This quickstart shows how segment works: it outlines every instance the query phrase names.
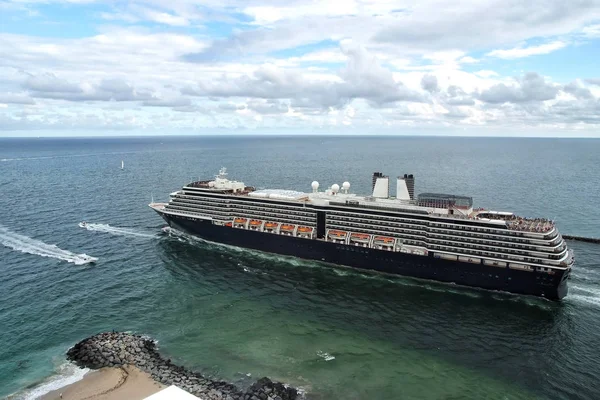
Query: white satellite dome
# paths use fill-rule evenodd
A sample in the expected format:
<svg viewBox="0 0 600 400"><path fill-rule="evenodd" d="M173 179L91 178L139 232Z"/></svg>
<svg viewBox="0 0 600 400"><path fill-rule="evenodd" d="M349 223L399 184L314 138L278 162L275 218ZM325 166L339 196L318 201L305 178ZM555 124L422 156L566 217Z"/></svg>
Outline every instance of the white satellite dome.
<svg viewBox="0 0 600 400"><path fill-rule="evenodd" d="M317 181L313 181L311 184L311 186L314 192L318 192L317 191L319 187L319 183Z"/></svg>
<svg viewBox="0 0 600 400"><path fill-rule="evenodd" d="M339 192L340 188L341 187L337 184L333 184L331 187L332 192L335 194Z"/></svg>
<svg viewBox="0 0 600 400"><path fill-rule="evenodd" d="M214 181L210 181L208 184L209 187L211 188L215 186L215 182Z"/></svg>
<svg viewBox="0 0 600 400"><path fill-rule="evenodd" d="M347 193L350 187L350 183L348 181L344 181L346 182L343 182L342 187L345 192L346 193Z"/></svg>

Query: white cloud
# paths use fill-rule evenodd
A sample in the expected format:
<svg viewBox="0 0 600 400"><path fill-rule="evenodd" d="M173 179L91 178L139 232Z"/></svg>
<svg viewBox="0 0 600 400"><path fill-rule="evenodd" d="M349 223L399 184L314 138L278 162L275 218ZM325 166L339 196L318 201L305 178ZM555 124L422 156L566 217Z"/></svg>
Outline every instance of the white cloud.
<svg viewBox="0 0 600 400"><path fill-rule="evenodd" d="M515 79L515 83L511 85L507 85L503 83L498 84L493 86L479 94L478 98L485 102L495 104L514 103L540 102L555 99L560 89L559 85L547 81L537 73L528 73L521 78Z"/></svg>
<svg viewBox="0 0 600 400"><path fill-rule="evenodd" d="M588 38L599 38L600 36L600 24L595 24L597 25L591 25L583 28L582 31L583 35Z"/></svg>
<svg viewBox="0 0 600 400"><path fill-rule="evenodd" d="M23 82L23 88L28 90L33 98L57 99L71 101L122 101L151 100L154 98L151 93L147 91L134 89L129 83L117 78L110 78L104 79L97 83L82 82L78 84L72 83L51 73L37 75L31 75Z"/></svg>
<svg viewBox="0 0 600 400"><path fill-rule="evenodd" d="M316 79L309 74L295 70L280 68L273 65L263 65L250 74L233 78L226 75L220 79L200 82L197 86L188 86L182 89L182 94L206 97L212 96L229 98L234 97L246 97L266 99L293 99L300 102L312 103L313 107L325 109L332 107L341 107L358 98L367 100L376 106L385 106L401 101L423 101L424 97L396 80L390 71L382 67L376 58L363 48L357 47L347 47L342 49L348 60L346 67L340 70L337 75L329 76L325 81Z"/></svg>
<svg viewBox="0 0 600 400"><path fill-rule="evenodd" d="M558 126L563 127L586 126L597 131L600 122L597 118L600 84L596 77L567 76L568 85L529 71L514 79L504 72L522 69L506 67L512 60L551 52L598 37L599 7L596 0L548 1L542 5L511 0L486 0L455 3L438 0L408 1L351 0L342 4L338 1L274 0L266 6L254 0L208 1L185 0L135 0L124 4L114 3L91 24L98 34L76 38L49 38L0 33L0 129L52 129L97 126L108 129L151 130L165 128L197 129L212 128L285 129L293 127L309 130L324 128L357 129L387 127L433 127L461 129L472 125L492 127ZM233 33L212 32L209 22L218 21ZM25 5L29 13L37 10L34 2ZM500 68L497 58L506 60Z"/></svg>
<svg viewBox="0 0 600 400"><path fill-rule="evenodd" d="M155 99L151 99L143 101L142 105L146 106L155 107L184 107L191 106L191 99L184 97L170 97L172 98Z"/></svg>
<svg viewBox="0 0 600 400"><path fill-rule="evenodd" d="M147 20L173 26L185 26L189 25L189 21L185 17L178 16L163 12L159 12L150 10L145 10L144 14Z"/></svg>
<svg viewBox="0 0 600 400"><path fill-rule="evenodd" d="M34 100L26 94L20 93L0 93L0 104L12 104L27 105L31 105L36 104Z"/></svg>
<svg viewBox="0 0 600 400"><path fill-rule="evenodd" d="M375 35L375 40L384 43L434 49L445 49L460 48L466 50L514 43L536 37L548 37L572 33L577 31L587 24L596 21L600 16L600 5L599 1L576 0L566 3L561 0L523 2L519 0L507 0L503 1L489 0L480 1L476 0L457 3L438 0L421 1L400 17L390 21Z"/></svg>
<svg viewBox="0 0 600 400"><path fill-rule="evenodd" d="M560 41L555 41L553 42L536 46L522 47L518 47L510 49L502 50L494 50L486 54L487 56L500 58L505 59L514 59L527 57L537 55L549 54L550 53L563 48L567 46L567 43Z"/></svg>
<svg viewBox="0 0 600 400"><path fill-rule="evenodd" d="M495 76L499 76L499 74L497 72L489 70L479 70L481 71L476 71L474 74L478 76L483 78L487 78Z"/></svg>

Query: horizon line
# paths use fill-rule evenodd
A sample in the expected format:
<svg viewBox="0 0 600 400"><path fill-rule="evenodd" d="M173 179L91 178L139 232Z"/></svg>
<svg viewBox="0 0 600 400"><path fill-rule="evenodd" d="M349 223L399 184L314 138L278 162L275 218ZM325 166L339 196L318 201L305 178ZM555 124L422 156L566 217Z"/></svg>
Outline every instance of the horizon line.
<svg viewBox="0 0 600 400"><path fill-rule="evenodd" d="M63 136L47 135L33 136L29 135L23 136L0 136L0 140L7 139L110 139L155 138L237 138L244 137L248 138L267 137L275 138L296 137L333 137L356 138L473 138L508 139L600 139L600 136L550 136L528 135L511 136L503 135L471 135L449 134L350 134L346 133L340 134L333 133L321 134L300 133L286 134L273 134L263 133L249 134L230 133L226 134L173 134L151 135L146 134L136 135L73 135Z"/></svg>

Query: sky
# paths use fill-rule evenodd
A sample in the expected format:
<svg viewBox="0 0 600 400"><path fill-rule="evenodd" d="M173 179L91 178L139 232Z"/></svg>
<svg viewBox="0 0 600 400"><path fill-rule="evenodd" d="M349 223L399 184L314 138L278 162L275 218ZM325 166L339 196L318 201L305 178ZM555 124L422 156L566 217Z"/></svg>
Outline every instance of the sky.
<svg viewBox="0 0 600 400"><path fill-rule="evenodd" d="M132 0L128 1L62 0L0 0L0 136L69 136L201 134L353 134L600 137L600 0L416 0L319 0L231 0Z"/></svg>

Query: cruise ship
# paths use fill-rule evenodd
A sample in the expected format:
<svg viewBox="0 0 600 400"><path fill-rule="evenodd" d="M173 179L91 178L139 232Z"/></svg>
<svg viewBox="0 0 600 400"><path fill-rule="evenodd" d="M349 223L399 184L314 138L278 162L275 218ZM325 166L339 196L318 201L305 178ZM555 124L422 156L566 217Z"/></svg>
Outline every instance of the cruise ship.
<svg viewBox="0 0 600 400"><path fill-rule="evenodd" d="M171 194L168 204L151 202L150 206L173 228L208 241L350 267L437 281L490 290L537 296L558 301L567 295L567 283L574 261L572 250L568 248L553 221L543 218L526 218L507 212L474 208L472 197L435 193L414 193L415 179L412 174L396 177L396 195L391 197L390 190L394 180L378 171L372 175L372 193L365 197L350 192L350 183L334 184L321 192L319 182L313 181L309 192L275 189L256 189L239 181L229 179L226 169L222 168L214 179L191 182Z"/></svg>

